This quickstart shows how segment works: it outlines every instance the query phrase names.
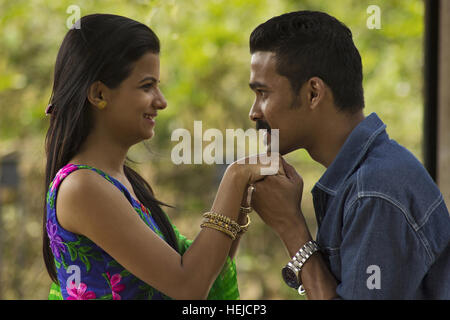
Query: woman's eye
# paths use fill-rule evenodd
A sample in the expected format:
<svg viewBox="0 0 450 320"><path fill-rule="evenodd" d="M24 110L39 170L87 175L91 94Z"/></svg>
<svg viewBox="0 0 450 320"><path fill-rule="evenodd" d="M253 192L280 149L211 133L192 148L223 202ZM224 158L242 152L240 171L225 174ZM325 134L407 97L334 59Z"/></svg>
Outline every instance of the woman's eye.
<svg viewBox="0 0 450 320"><path fill-rule="evenodd" d="M144 84L142 87L142 88L147 89L149 89L153 87L154 83L147 83L149 84Z"/></svg>

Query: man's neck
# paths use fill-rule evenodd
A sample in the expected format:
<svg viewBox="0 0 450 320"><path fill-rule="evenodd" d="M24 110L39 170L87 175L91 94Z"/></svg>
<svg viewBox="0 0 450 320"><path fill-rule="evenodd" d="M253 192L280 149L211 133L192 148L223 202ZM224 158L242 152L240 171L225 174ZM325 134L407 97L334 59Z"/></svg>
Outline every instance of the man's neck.
<svg viewBox="0 0 450 320"><path fill-rule="evenodd" d="M324 121L318 134L314 144L309 148L307 150L311 157L313 159L327 168L331 165L350 134L357 125L366 118L361 110L360 112L350 115L340 112Z"/></svg>

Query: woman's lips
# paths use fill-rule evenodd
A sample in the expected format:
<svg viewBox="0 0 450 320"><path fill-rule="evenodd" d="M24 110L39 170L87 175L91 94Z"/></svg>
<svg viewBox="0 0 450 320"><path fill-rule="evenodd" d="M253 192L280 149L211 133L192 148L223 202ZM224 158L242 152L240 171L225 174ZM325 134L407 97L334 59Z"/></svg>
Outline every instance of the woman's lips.
<svg viewBox="0 0 450 320"><path fill-rule="evenodd" d="M157 115L146 114L148 113L144 114L144 118L152 124L154 125L155 124L155 120L153 118Z"/></svg>

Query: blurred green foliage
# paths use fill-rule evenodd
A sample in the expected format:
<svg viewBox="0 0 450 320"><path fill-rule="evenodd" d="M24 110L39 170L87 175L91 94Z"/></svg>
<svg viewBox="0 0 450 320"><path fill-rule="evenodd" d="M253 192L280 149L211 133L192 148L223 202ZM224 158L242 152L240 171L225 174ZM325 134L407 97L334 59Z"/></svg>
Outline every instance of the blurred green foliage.
<svg viewBox="0 0 450 320"><path fill-rule="evenodd" d="M171 149L177 143L170 140L171 132L178 127L193 130L193 120L203 120L203 129L248 128L255 126L247 117L254 96L248 87L250 57L248 43L249 34L259 24L276 15L295 10L321 10L335 16L350 28L363 60L366 113L377 112L387 125L391 137L409 149L421 160L422 116L424 6L422 0L379 0L375 2L363 0L287 0L281 1L259 0L158 0L100 1L0 0L0 156L15 150L20 152L21 188L16 194L4 190L0 195L3 202L1 224L0 297L4 299L43 299L47 297L50 281L45 270L41 254L41 224L44 195L44 139L48 124L44 111L51 93L53 67L59 46L67 30L66 22L70 15L67 10L70 5L78 5L82 16L92 13L110 13L124 15L149 25L161 39L161 87L170 106L159 115L155 137L146 143L152 149L150 154L141 143L130 150L129 156L140 163L137 168L153 187L160 199L177 207L167 211L180 231L192 239L198 234L201 214L211 206L224 166L204 165L174 165L170 160ZM280 270L289 258L278 237L254 213L253 224L243 240L236 259L242 299L299 299L298 295L282 282ZM323 167L313 162L305 150L290 153L287 158L304 178L303 210L313 235L317 231L310 190L324 171ZM369 29L366 24L368 17L367 6L377 4L381 10L381 29Z"/></svg>

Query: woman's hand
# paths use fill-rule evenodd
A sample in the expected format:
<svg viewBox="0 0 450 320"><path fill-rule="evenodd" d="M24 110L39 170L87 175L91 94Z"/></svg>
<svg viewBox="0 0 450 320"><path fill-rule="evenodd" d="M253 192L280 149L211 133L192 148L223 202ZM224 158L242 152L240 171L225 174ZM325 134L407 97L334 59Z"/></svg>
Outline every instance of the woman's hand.
<svg viewBox="0 0 450 320"><path fill-rule="evenodd" d="M282 156L278 153L273 152L269 154L267 153L259 154L240 159L232 163L229 168L235 171L242 181L246 183L246 185L252 184L258 181L264 180L265 177L278 174L285 175L284 169L282 165Z"/></svg>
<svg viewBox="0 0 450 320"><path fill-rule="evenodd" d="M280 236L293 226L297 228L298 232L304 232L306 238L308 235L305 220L301 211L301 203L303 188L303 181L301 177L292 166L287 163L284 159L281 159L284 169L285 175L277 175L268 177L263 181L255 183L255 190L252 197L252 206L266 224L275 230Z"/></svg>
<svg viewBox="0 0 450 320"><path fill-rule="evenodd" d="M263 180L266 176L278 174L285 175L283 166L281 164L282 159L278 152L269 154L260 154L238 160L231 164L227 169L223 177L214 201L211 211L228 216L233 220L237 222L239 210L243 196L249 184Z"/></svg>

